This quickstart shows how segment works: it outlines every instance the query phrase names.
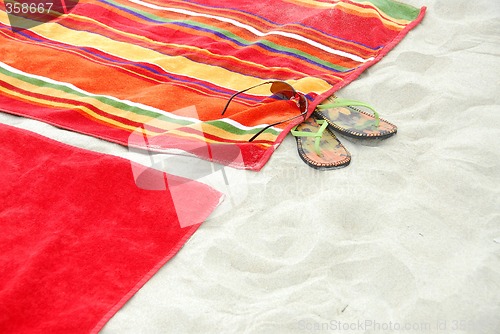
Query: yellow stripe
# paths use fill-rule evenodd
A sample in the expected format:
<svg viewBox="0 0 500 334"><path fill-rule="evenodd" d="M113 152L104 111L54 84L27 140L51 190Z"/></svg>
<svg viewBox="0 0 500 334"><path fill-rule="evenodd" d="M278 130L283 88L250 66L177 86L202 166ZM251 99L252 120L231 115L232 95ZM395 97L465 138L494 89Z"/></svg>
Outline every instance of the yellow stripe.
<svg viewBox="0 0 500 334"><path fill-rule="evenodd" d="M333 2L331 3L327 3L318 1L310 0L283 0L281 1L286 2L306 7L315 8L325 9L328 8L333 8L337 6L338 2L338 1Z"/></svg>
<svg viewBox="0 0 500 334"><path fill-rule="evenodd" d="M315 93L320 94L332 88L332 85L322 80L318 80L318 78L310 77L306 77L298 80L287 80L288 83L292 85L292 87L298 91L306 94L310 92L314 92Z"/></svg>
<svg viewBox="0 0 500 334"><path fill-rule="evenodd" d="M228 140L247 141L255 134L252 133L240 134L240 135L232 133L221 128L212 125L204 122L201 126L196 128L198 130L211 135ZM258 140L266 140L272 142L276 140L277 136L269 132L264 132L258 136ZM188 127L194 128L194 126L192 125Z"/></svg>

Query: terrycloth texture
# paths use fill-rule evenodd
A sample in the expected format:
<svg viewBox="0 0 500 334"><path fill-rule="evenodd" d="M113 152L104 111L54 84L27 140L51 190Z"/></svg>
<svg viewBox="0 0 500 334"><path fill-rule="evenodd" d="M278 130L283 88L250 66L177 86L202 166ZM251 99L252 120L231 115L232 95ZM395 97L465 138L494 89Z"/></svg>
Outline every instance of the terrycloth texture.
<svg viewBox="0 0 500 334"><path fill-rule="evenodd" d="M110 1L81 0L69 15L62 15L53 21L16 33L12 32L5 11L0 12L0 110L45 121L59 126L127 145L140 146L159 151L175 148L191 152L207 144L238 147L242 159L234 159L234 150L218 149L216 155L193 152L199 156L237 167L257 170L262 167L290 129L300 122L301 118L269 129L250 144L247 140L264 126L300 113L294 102L270 98L269 87L263 86L235 99L224 116L219 115L228 99L235 92L268 80L285 80L311 99L309 112L326 97L355 79L360 73L383 57L423 18L425 8L419 9L389 0L355 1L311 1L307 0L279 1L234 1L223 3L213 0L177 1ZM129 142L129 135L138 128L143 129L148 137L146 144Z"/></svg>
<svg viewBox="0 0 500 334"><path fill-rule="evenodd" d="M171 192L142 190L135 184L130 163L124 159L71 147L23 130L0 124L0 199L0 333L82 333L97 332L132 295L165 263L178 251L219 202L221 194L204 185L171 176L167 178L170 186L182 186L186 193L185 198L173 198ZM181 228L176 212L182 210L190 212L189 216L183 215L185 228Z"/></svg>

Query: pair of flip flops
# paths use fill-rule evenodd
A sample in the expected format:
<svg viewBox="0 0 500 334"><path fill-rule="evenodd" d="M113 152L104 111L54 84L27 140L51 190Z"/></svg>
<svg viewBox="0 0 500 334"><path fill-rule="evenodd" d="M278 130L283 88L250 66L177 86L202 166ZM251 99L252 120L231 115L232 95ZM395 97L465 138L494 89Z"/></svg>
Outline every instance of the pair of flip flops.
<svg viewBox="0 0 500 334"><path fill-rule="evenodd" d="M385 139L394 135L398 131L396 126L381 118L374 108L363 102L332 96L318 106L312 116L294 128L291 132L296 139L299 155L306 164L316 169L325 170L341 168L350 164L351 155L335 135L334 131L347 137L370 141Z"/></svg>

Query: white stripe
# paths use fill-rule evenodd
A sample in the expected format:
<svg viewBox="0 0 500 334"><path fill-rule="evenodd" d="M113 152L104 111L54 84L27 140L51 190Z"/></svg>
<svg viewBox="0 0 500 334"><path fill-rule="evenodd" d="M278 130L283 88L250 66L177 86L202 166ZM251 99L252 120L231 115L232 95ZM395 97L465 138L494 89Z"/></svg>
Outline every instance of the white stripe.
<svg viewBox="0 0 500 334"><path fill-rule="evenodd" d="M232 19L211 15L193 12L188 10L164 7L144 2L140 0L129 0L130 2L157 10L168 11L186 15L202 17L214 19L240 27L260 37L271 35L278 35L301 41L332 54L333 54L348 58L358 62L364 63L373 60L373 57L366 59L360 57L343 51L337 50L304 37L293 33L282 32L278 31L264 32L260 31L253 27Z"/></svg>

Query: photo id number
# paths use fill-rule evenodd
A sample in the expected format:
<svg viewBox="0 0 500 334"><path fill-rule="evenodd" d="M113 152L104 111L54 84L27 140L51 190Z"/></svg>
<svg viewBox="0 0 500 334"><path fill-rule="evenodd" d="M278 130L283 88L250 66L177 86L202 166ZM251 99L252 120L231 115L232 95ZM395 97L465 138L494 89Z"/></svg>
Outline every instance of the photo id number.
<svg viewBox="0 0 500 334"><path fill-rule="evenodd" d="M45 3L38 3L40 4L32 3L31 4L25 3L12 3L9 2L5 3L6 9L7 14L29 14L27 13L36 14L41 14L50 12L53 5L54 4L49 2Z"/></svg>

